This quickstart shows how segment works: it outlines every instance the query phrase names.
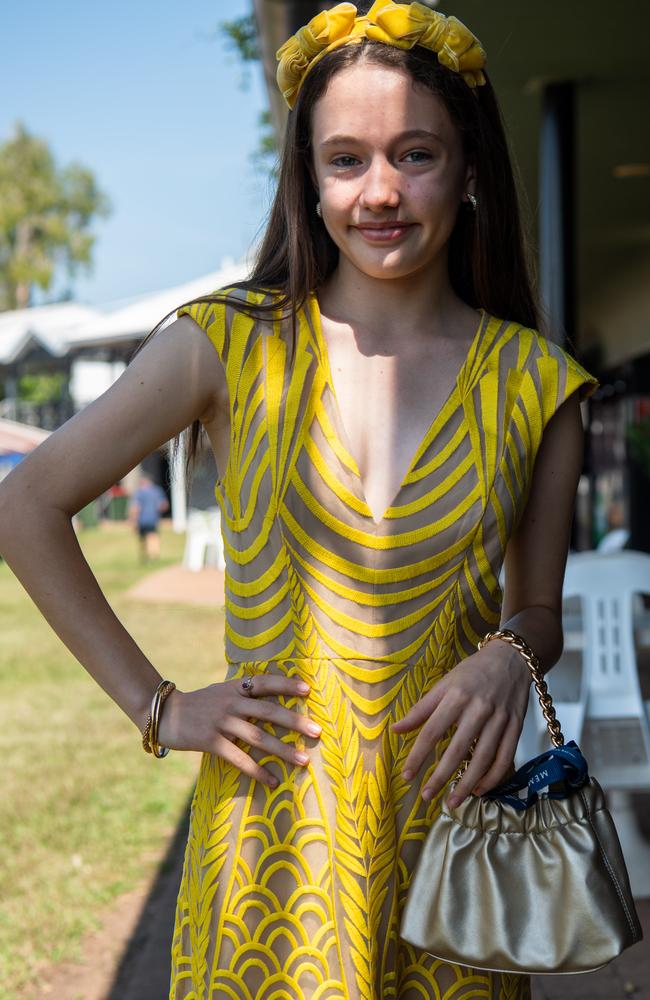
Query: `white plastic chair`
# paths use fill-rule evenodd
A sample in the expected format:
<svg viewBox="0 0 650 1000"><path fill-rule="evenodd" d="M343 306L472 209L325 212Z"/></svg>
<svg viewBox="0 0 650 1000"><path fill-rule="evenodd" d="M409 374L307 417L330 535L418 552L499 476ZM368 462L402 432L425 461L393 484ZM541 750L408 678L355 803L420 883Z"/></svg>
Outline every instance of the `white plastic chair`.
<svg viewBox="0 0 650 1000"><path fill-rule="evenodd" d="M640 898L650 896L650 843L641 835L631 793L650 790L650 702L643 700L639 680L635 642L635 625L639 626L637 640L648 628L640 594L650 594L650 554L622 550L608 554L593 552L572 554L567 562L563 594L565 609L565 651L560 661L546 677L566 741L577 740L591 770L606 791L628 867L634 895ZM534 687L516 759L517 766L551 745L539 706L533 703Z"/></svg>
<svg viewBox="0 0 650 1000"><path fill-rule="evenodd" d="M222 571L225 569L225 564L223 542L221 530L221 514L219 508L214 507L207 510L190 509L188 513L185 548L183 558L183 565L193 571L201 571L206 565L213 566Z"/></svg>
<svg viewBox="0 0 650 1000"><path fill-rule="evenodd" d="M650 556L643 553L622 551L605 557L604 580L588 603L592 609L585 623L587 643L594 646L589 683L589 695L582 747L591 769L606 790L629 870L634 895L641 898L650 897L650 842L642 836L635 811L632 792L650 790L650 701L643 702L639 681L635 650L634 621L642 607L639 595L650 593Z"/></svg>
<svg viewBox="0 0 650 1000"><path fill-rule="evenodd" d="M588 703L582 740L584 752L604 787L650 790L650 702L643 702L639 680L635 646L634 619L639 606L638 595L650 593L650 554L630 551L619 551L595 559L583 559L573 565L572 580L581 592L585 641L584 659L588 685Z"/></svg>
<svg viewBox="0 0 650 1000"><path fill-rule="evenodd" d="M650 789L650 702L643 702L639 681L634 630L641 606L638 595L650 592L650 554L622 550L608 554L593 552L571 554L567 562L563 591L565 646L562 658L546 677L566 741L573 739L579 743L603 786L640 790ZM550 743L533 687L529 712L535 724L533 742L529 724L525 748L520 743L521 759L539 753Z"/></svg>

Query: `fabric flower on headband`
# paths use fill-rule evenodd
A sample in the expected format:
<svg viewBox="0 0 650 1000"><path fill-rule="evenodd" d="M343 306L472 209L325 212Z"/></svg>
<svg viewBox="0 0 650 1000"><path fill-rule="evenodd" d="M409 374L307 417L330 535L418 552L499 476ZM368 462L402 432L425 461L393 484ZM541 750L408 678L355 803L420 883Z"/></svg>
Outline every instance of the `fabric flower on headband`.
<svg viewBox="0 0 650 1000"><path fill-rule="evenodd" d="M317 15L283 44L276 55L278 61L277 78L278 85L289 107L293 108L299 91L306 74L325 54L344 44L359 42L366 38L403 49L412 49L417 44L436 53L440 63L449 69L460 74L471 88L485 84L485 77L482 71L486 63L486 55L479 41L468 28L453 16L447 17L418 2L399 4L389 0L376 0L366 16L357 16L357 10L353 3L341 3Z"/></svg>
<svg viewBox="0 0 650 1000"><path fill-rule="evenodd" d="M292 109L303 79L314 60L336 45L351 40L357 13L356 7L351 3L341 3L333 8L320 13L313 18L294 35L287 40L275 55L279 63L277 71L277 82L288 104Z"/></svg>

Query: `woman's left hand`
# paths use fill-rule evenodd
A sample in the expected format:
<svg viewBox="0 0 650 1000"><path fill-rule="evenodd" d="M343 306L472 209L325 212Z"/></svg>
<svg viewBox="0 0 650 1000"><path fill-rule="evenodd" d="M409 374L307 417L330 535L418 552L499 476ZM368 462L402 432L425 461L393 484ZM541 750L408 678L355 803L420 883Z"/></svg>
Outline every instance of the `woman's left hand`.
<svg viewBox="0 0 650 1000"><path fill-rule="evenodd" d="M431 777L422 790L423 799L432 799L456 773L462 762L468 758L473 741L477 740L468 768L447 800L450 807L459 804L472 792L479 794L499 784L510 771L527 709L530 686L532 679L528 666L519 653L503 640L494 639L455 666L398 721L390 727L396 732L407 732L422 726L404 765L403 776L408 780L416 775L425 760L452 725L457 724L456 730Z"/></svg>

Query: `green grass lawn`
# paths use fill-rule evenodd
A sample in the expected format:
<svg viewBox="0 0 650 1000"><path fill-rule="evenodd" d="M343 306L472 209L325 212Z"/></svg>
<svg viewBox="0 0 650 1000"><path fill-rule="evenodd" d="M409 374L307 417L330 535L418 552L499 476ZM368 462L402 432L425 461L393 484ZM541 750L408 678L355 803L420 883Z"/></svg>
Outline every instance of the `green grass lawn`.
<svg viewBox="0 0 650 1000"><path fill-rule="evenodd" d="M41 963L76 958L81 934L101 922L103 907L121 893L131 889L157 866L191 793L200 755L174 752L158 761L143 752L137 730L63 646L4 562L0 565L0 804L0 999L10 1000L35 977ZM185 689L200 687L223 678L223 609L154 604L128 600L123 592L153 569L180 561L184 539L164 526L160 561L152 567L139 565L134 531L125 524L115 523L81 533L83 551L116 613L161 674Z"/></svg>

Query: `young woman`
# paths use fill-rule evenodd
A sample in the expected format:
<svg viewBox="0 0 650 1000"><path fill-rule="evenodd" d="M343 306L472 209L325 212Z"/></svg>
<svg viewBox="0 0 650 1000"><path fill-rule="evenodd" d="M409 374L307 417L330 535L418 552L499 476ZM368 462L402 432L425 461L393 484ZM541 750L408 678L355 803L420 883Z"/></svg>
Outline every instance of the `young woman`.
<svg viewBox="0 0 650 1000"><path fill-rule="evenodd" d="M524 659L506 638L493 638L477 653L477 641L500 623L525 639L548 671L562 652L561 591L583 446L579 403L598 383L565 351L540 335L524 258L512 172L495 97L483 70L485 53L466 27L421 5L379 0L370 8L343 3L317 16L280 50L278 80L291 107L277 194L251 280L181 307L176 320L150 338L112 389L53 435L11 475L0 490L2 552L63 641L142 731L147 749L204 750L194 802L174 934L171 998L483 998L519 1000L530 995L530 980L446 964L399 939L400 917L418 851L463 760L472 759L453 794L457 801L495 786L510 772L527 705L531 677ZM190 425L205 427L215 455L227 564L226 680L189 693L166 684L113 614L82 556L69 522L73 514L152 451Z"/></svg>

